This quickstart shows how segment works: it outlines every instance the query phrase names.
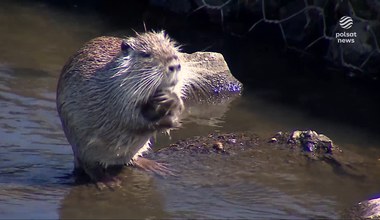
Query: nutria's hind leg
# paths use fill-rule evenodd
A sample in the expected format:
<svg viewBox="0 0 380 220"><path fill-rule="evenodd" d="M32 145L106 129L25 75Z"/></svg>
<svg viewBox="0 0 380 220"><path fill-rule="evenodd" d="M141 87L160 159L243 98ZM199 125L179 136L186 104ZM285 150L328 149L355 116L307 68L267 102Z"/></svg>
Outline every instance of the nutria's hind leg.
<svg viewBox="0 0 380 220"><path fill-rule="evenodd" d="M141 156L150 149L151 144L149 139L138 151L133 157L130 162L129 165L135 166L144 170L147 171L153 172L159 175L164 176L170 175L174 175L173 171L168 168L166 164L161 163L145 158Z"/></svg>
<svg viewBox="0 0 380 220"><path fill-rule="evenodd" d="M172 170L169 169L166 164L157 162L146 158L141 157L137 157L139 158L134 159L132 165L136 166L146 171L154 172L155 173L162 176L172 175L175 176L175 175Z"/></svg>
<svg viewBox="0 0 380 220"><path fill-rule="evenodd" d="M121 169L122 171L122 166L114 166L107 168L106 168L99 163L85 163L81 165L83 166L82 167L85 172L100 190L105 189L103 188L108 188L112 189L121 186L121 179L116 175L120 173Z"/></svg>

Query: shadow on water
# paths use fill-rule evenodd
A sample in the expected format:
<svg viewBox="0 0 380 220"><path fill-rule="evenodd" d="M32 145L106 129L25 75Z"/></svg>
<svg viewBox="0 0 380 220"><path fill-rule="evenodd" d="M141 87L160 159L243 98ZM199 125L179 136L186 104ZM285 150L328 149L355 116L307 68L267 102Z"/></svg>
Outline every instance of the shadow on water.
<svg viewBox="0 0 380 220"><path fill-rule="evenodd" d="M123 187L114 191L99 191L92 185L76 185L70 175L73 167L71 150L62 131L55 107L55 89L59 72L67 58L86 41L100 35L125 35L129 23L121 27L108 25L99 14L77 10L67 11L51 7L41 2L26 2L17 4L12 1L0 1L0 8L0 92L0 218L168 218L172 217L201 218L319 218L339 218L343 209L373 193L379 184L337 176L327 167L286 166L281 159L283 152L276 152L256 160L251 160L258 155L254 152L239 152L229 157L218 155L197 155L176 153L160 160L167 162L179 175L162 178L134 169L125 169ZM183 129L171 132L171 139L163 135L156 137L156 149L162 148L178 140L217 131L251 131L266 139L279 130L312 129L327 135L339 145L359 154L372 161L379 157L380 140L372 133L362 129L368 121L365 116L362 124L342 123L346 115L340 120L332 120L324 114L316 115L293 107L287 103L300 103L317 111L328 108L327 112L344 111L347 107L361 111L357 120L369 109L360 105L338 107L332 100L345 96L345 89L328 88L324 81L311 85L302 79L304 74L314 74L303 64L295 68L297 62L263 46L247 46L246 42L229 39L212 32L199 36L198 32L170 26L168 32L180 42L189 45L199 45L195 47L184 46L188 50L199 50L208 47L223 52L234 74L246 80L245 84L253 88L245 90L243 97L223 105L201 106L188 108L189 116L185 120ZM294 72L294 80L283 82L282 71ZM378 98L376 95L353 93L362 99ZM328 92L335 90L342 91L333 96ZM243 49L250 50L252 54L248 56ZM325 71L318 68L316 72ZM141 22L137 19L130 22Z"/></svg>

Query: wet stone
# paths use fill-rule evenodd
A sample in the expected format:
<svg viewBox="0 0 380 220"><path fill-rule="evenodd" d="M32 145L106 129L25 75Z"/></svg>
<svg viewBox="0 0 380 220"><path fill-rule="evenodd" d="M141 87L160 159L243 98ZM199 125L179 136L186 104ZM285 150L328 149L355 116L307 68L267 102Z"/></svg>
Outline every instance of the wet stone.
<svg viewBox="0 0 380 220"><path fill-rule="evenodd" d="M318 134L317 132L309 130L304 131L296 130L290 133L288 132L279 132L272 137L269 142L272 143L285 144L292 148L297 148L304 152L312 152L314 157L316 155L332 154L335 152L341 152L341 149L334 145L332 140L326 136L322 134Z"/></svg>
<svg viewBox="0 0 380 220"><path fill-rule="evenodd" d="M224 150L222 142L218 141L214 143L212 147L213 147L214 150L218 151L223 152Z"/></svg>
<svg viewBox="0 0 380 220"><path fill-rule="evenodd" d="M351 208L348 212L348 216L344 216L350 219L380 219L380 198L375 198L373 199L367 200L360 202Z"/></svg>

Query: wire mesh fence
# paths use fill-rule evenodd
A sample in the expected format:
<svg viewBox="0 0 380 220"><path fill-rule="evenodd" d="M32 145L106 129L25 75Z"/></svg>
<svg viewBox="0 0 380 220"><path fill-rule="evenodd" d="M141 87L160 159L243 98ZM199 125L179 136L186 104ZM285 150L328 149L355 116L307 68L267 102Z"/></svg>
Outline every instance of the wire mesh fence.
<svg viewBox="0 0 380 220"><path fill-rule="evenodd" d="M220 14L220 22L222 26L226 25L226 20L230 17L237 17L242 10L248 11L254 15L253 17L258 18L249 25L245 33L253 33L259 25L268 24L277 25L280 31L282 40L287 48L295 50L302 54L309 54L322 56L336 66L346 68L351 76L358 74L365 74L375 79L379 78L380 66L379 30L380 10L380 0L362 0L358 1L340 0L296 0L292 1L270 0L196 0L197 7L191 12L194 13L200 10L207 10L214 13ZM321 54L315 54L315 48L321 47L322 43L326 47Z"/></svg>

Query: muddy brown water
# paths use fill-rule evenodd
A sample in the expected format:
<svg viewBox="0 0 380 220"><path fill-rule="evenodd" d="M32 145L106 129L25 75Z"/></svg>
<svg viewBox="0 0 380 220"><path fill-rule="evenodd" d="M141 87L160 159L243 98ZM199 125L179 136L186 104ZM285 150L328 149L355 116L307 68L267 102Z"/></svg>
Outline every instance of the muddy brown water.
<svg viewBox="0 0 380 220"><path fill-rule="evenodd" d="M62 131L55 107L55 90L58 74L65 60L87 40L101 35L126 32L108 26L98 15L89 12L81 13L61 11L40 3L16 4L9 1L1 1L0 6L0 192L0 218L34 219L79 218L142 218L146 219L163 218L277 218L287 219L326 218L340 219L348 207L380 192L380 184L335 175L328 167L313 166L309 167L288 165L276 160L266 163L265 159L253 160L255 152L240 152L230 156L173 154L169 159L161 158L176 170L177 175L163 178L134 169L127 169L125 173L126 179L121 189L99 191L92 185L76 185L70 174L73 167L71 150ZM356 127L321 118L315 118L306 113L278 104L263 100L248 92L241 98L223 106L194 107L190 109L193 115L185 119L184 128L171 134L171 139L164 135L158 136L155 146L159 148L180 139L215 131L251 131L265 138L280 130L312 129L325 134L341 146L371 161L380 157L380 139L374 134ZM273 158L280 157L280 151L266 156Z"/></svg>

